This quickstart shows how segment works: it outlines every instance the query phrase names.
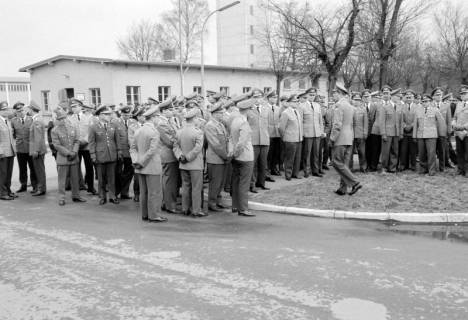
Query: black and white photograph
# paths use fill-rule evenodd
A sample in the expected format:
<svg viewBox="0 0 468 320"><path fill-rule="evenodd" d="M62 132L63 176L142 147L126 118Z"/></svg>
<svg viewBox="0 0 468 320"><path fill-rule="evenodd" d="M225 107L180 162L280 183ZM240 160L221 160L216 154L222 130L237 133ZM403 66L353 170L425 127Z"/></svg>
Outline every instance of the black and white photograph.
<svg viewBox="0 0 468 320"><path fill-rule="evenodd" d="M468 2L461 0L14 0L0 4L0 320L464 320L468 320Z"/></svg>

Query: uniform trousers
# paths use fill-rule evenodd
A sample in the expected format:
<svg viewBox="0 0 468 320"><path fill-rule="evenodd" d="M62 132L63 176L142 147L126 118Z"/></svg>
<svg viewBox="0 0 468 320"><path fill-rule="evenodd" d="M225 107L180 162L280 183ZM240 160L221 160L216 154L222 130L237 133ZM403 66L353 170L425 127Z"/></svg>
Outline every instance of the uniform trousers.
<svg viewBox="0 0 468 320"><path fill-rule="evenodd" d="M115 188L115 170L116 162L97 163L96 165L98 180L99 195L101 199L106 199L106 184L109 191L109 195L112 200L116 197Z"/></svg>
<svg viewBox="0 0 468 320"><path fill-rule="evenodd" d="M459 137L456 137L456 142L457 162L458 170L464 175L468 177L468 138L465 137L462 141Z"/></svg>
<svg viewBox="0 0 468 320"><path fill-rule="evenodd" d="M382 164L382 168L390 172L395 172L397 168L399 152L399 136L388 136L386 141L382 141L381 150Z"/></svg>
<svg viewBox="0 0 468 320"><path fill-rule="evenodd" d="M439 169L442 173L445 169L445 167L448 162L446 162L448 157L448 148L447 137L438 137L437 140L436 151L437 157L439 161Z"/></svg>
<svg viewBox="0 0 468 320"><path fill-rule="evenodd" d="M418 141L418 149L420 168L420 174L428 173L430 175L434 175L436 170L436 150L437 138L419 138Z"/></svg>
<svg viewBox="0 0 468 320"><path fill-rule="evenodd" d="M134 172L133 186L134 196L138 196L140 195L139 178L139 174L135 173Z"/></svg>
<svg viewBox="0 0 468 320"><path fill-rule="evenodd" d="M182 209L185 213L191 208L192 214L196 214L200 213L202 204L203 177L203 170L185 170L181 169L182 185Z"/></svg>
<svg viewBox="0 0 468 320"><path fill-rule="evenodd" d="M46 175L44 161L45 154L39 154L36 158L32 158L32 160L37 181L37 190L40 192L46 192Z"/></svg>
<svg viewBox="0 0 468 320"><path fill-rule="evenodd" d="M355 138L353 142L353 146L352 146L350 159L349 166L349 167L352 171L354 164L354 150L356 150L358 155L359 162L359 166L360 170L364 170L367 168L366 151L366 139L362 138Z"/></svg>
<svg viewBox="0 0 468 320"><path fill-rule="evenodd" d="M79 159L79 163L80 185L84 185L81 170L81 164L83 160L85 167L85 174L84 181L86 185L87 189L87 191L93 191L94 189L94 168L92 160L90 155L89 150L80 149L78 152Z"/></svg>
<svg viewBox="0 0 468 320"><path fill-rule="evenodd" d="M28 183L28 166L29 168L29 172L31 185L35 190L37 185L37 180L32 159L32 157L27 153L16 153L19 171L19 180L22 188L26 188Z"/></svg>
<svg viewBox="0 0 468 320"><path fill-rule="evenodd" d="M176 206L178 190L179 163L180 162L174 161L176 162L162 163L162 180L163 200L163 204L165 208L171 210L175 210Z"/></svg>
<svg viewBox="0 0 468 320"><path fill-rule="evenodd" d="M14 160L14 156L10 156L12 157L4 157L0 158L0 196L8 196L11 192L11 182Z"/></svg>
<svg viewBox="0 0 468 320"><path fill-rule="evenodd" d="M406 169L415 170L416 168L416 156L418 152L418 144L416 140L411 136L404 136L400 143L400 152L399 169L402 170L408 170Z"/></svg>
<svg viewBox="0 0 468 320"><path fill-rule="evenodd" d="M238 210L238 212L243 212L248 211L248 195L250 179L253 169L253 161L246 161L232 160L232 210Z"/></svg>
<svg viewBox="0 0 468 320"><path fill-rule="evenodd" d="M450 138L448 138L448 142L449 158L452 163L456 165L457 165L458 161L457 160L457 154L454 149ZM445 162L448 163L448 160Z"/></svg>
<svg viewBox="0 0 468 320"><path fill-rule="evenodd" d="M159 175L138 174L139 179L140 193L140 208L143 219L156 219L161 211L161 176Z"/></svg>
<svg viewBox="0 0 468 320"><path fill-rule="evenodd" d="M281 149L282 145L280 137L272 137L274 138L270 138L270 147L269 147L267 159L268 163L268 167L270 171L270 175L271 174L279 175L279 168L281 161Z"/></svg>
<svg viewBox="0 0 468 320"><path fill-rule="evenodd" d="M134 175L134 168L132 164L132 161L130 157L124 157L123 159L116 162L116 195L127 196L129 195L129 188Z"/></svg>
<svg viewBox="0 0 468 320"><path fill-rule="evenodd" d="M376 171L378 167L381 152L382 142L381 135L371 134L366 141L366 155L367 159L368 169L372 171Z"/></svg>
<svg viewBox="0 0 468 320"><path fill-rule="evenodd" d="M233 163L229 162L225 164L226 168L225 169L225 173L223 183L224 191L232 195L231 189L232 181L232 164Z"/></svg>
<svg viewBox="0 0 468 320"><path fill-rule="evenodd" d="M322 161L322 168L328 165L328 161L330 158L329 136L329 135L326 136L321 138L320 149L321 149Z"/></svg>
<svg viewBox="0 0 468 320"><path fill-rule="evenodd" d="M222 190L225 174L226 168L226 164L214 164L208 163L207 165L209 182L208 191L208 205L213 207L217 204L221 204L221 199L220 194Z"/></svg>
<svg viewBox="0 0 468 320"><path fill-rule="evenodd" d="M301 157L302 142L284 142L284 163L285 175L286 179L291 179L291 177L298 177L300 167Z"/></svg>
<svg viewBox="0 0 468 320"><path fill-rule="evenodd" d="M73 164L71 165L57 165L58 179L58 196L59 200L65 200L65 192L66 187L67 177L69 177L69 182L71 186L72 198L80 198L79 191L79 175L78 170L79 172L78 164Z"/></svg>
<svg viewBox="0 0 468 320"><path fill-rule="evenodd" d="M340 190L347 193L347 188L353 186L358 182L355 176L353 175L348 166L353 151L353 147L349 145L339 145L333 147L332 158L332 164L335 169L340 176Z"/></svg>
<svg viewBox="0 0 468 320"><path fill-rule="evenodd" d="M304 140L302 152L302 166L304 169L304 176L306 177L313 173L318 173L321 171L320 152L320 143L321 137L305 137Z"/></svg>
<svg viewBox="0 0 468 320"><path fill-rule="evenodd" d="M267 159L269 147L268 145L253 145L254 157L254 164L253 171L251 179L250 188L254 188L255 186L264 187L265 183L267 164Z"/></svg>

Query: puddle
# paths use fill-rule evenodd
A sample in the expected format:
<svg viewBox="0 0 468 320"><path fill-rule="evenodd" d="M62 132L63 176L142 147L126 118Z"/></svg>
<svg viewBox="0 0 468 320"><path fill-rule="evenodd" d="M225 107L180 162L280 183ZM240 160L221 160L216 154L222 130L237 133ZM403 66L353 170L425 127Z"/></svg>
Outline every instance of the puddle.
<svg viewBox="0 0 468 320"><path fill-rule="evenodd" d="M383 305L368 300L364 300L355 298L348 298L339 301L331 305L332 314L336 319L341 320L387 320L388 318L387 308Z"/></svg>
<svg viewBox="0 0 468 320"><path fill-rule="evenodd" d="M431 238L446 241L452 242L463 243L468 244L468 226L464 225L457 225L435 226L427 225L429 226L407 225L400 225L393 223L389 224L382 228L378 228L379 231L388 231L399 234L417 236Z"/></svg>

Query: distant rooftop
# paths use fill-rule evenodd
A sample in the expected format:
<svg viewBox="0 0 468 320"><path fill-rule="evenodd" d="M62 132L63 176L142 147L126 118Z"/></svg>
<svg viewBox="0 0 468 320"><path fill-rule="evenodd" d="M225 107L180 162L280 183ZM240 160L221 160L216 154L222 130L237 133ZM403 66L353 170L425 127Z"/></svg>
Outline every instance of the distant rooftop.
<svg viewBox="0 0 468 320"><path fill-rule="evenodd" d="M30 83L30 78L28 77L10 77L0 76L0 82L3 83Z"/></svg>

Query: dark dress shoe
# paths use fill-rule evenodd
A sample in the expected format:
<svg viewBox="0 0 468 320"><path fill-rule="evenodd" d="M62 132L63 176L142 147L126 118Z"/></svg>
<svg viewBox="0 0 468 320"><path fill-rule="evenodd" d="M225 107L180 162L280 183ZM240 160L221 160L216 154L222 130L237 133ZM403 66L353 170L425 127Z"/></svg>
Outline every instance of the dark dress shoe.
<svg viewBox="0 0 468 320"><path fill-rule="evenodd" d="M183 212L173 209L167 209L165 210L167 213L174 214L180 214Z"/></svg>
<svg viewBox="0 0 468 320"><path fill-rule="evenodd" d="M46 192L44 191L40 192L37 192L32 194L32 196L41 196L46 194Z"/></svg>
<svg viewBox="0 0 468 320"><path fill-rule="evenodd" d="M286 177L285 179L288 181L292 180L291 179L291 177Z"/></svg>
<svg viewBox="0 0 468 320"><path fill-rule="evenodd" d="M190 215L190 211L188 210L184 211L182 211L182 214L186 216L189 216Z"/></svg>
<svg viewBox="0 0 468 320"><path fill-rule="evenodd" d="M260 186L260 189L265 190L270 190L270 188L264 186Z"/></svg>
<svg viewBox="0 0 468 320"><path fill-rule="evenodd" d="M90 194L95 195L97 195L98 194L96 190L94 189L86 191Z"/></svg>
<svg viewBox="0 0 468 320"><path fill-rule="evenodd" d="M139 196L137 195L138 196L134 196L133 199L134 202L139 202Z"/></svg>
<svg viewBox="0 0 468 320"><path fill-rule="evenodd" d="M113 198L109 199L109 202L115 204L119 204L120 202L118 198L114 198L112 199Z"/></svg>
<svg viewBox="0 0 468 320"><path fill-rule="evenodd" d="M208 210L211 211L216 212L220 212L223 211L217 208L212 206L208 206Z"/></svg>
<svg viewBox="0 0 468 320"><path fill-rule="evenodd" d="M35 188L31 190L30 193L36 193L39 191Z"/></svg>
<svg viewBox="0 0 468 320"><path fill-rule="evenodd" d="M323 177L323 175L319 173L312 173L312 176L319 177Z"/></svg>
<svg viewBox="0 0 468 320"><path fill-rule="evenodd" d="M142 221L148 221L148 217L142 217Z"/></svg>
<svg viewBox="0 0 468 320"><path fill-rule="evenodd" d="M354 194L363 187L362 186L359 182L355 184L352 188L351 193L350 191L349 195L353 195Z"/></svg>
<svg viewBox="0 0 468 320"><path fill-rule="evenodd" d="M207 216L207 214L203 212L199 211L201 212L196 213L192 213L191 216L196 218L199 217L203 217Z"/></svg>
<svg viewBox="0 0 468 320"><path fill-rule="evenodd" d="M250 188L250 192L253 193L258 193L258 191L253 188Z"/></svg>
<svg viewBox="0 0 468 320"><path fill-rule="evenodd" d="M64 206L65 204L65 200L59 200L58 204L60 205L58 206Z"/></svg>
<svg viewBox="0 0 468 320"><path fill-rule="evenodd" d="M9 196L15 199L16 198L18 198L18 194L17 196L16 194L11 192L10 194L9 192Z"/></svg>
<svg viewBox="0 0 468 320"><path fill-rule="evenodd" d="M121 195L120 199L123 200L128 200L132 199L130 196L126 195Z"/></svg>
<svg viewBox="0 0 468 320"><path fill-rule="evenodd" d="M0 200L14 200L14 198L8 195L4 195L6 196L2 196L1 195Z"/></svg>
<svg viewBox="0 0 468 320"><path fill-rule="evenodd" d="M87 190L86 186L82 185L84 186L80 186L79 189L80 190Z"/></svg>
<svg viewBox="0 0 468 320"><path fill-rule="evenodd" d="M275 182L275 180L270 177L266 177L266 179L265 180L269 182Z"/></svg>
<svg viewBox="0 0 468 320"><path fill-rule="evenodd" d="M240 216L250 217L254 217L256 215L248 211L239 211L238 214Z"/></svg>
<svg viewBox="0 0 468 320"><path fill-rule="evenodd" d="M322 168L324 170L329 170L329 167L327 165L323 165Z"/></svg>
<svg viewBox="0 0 468 320"><path fill-rule="evenodd" d="M99 204L99 205L103 205L107 203L107 199L100 199Z"/></svg>
<svg viewBox="0 0 468 320"><path fill-rule="evenodd" d="M339 189L335 191L334 192L338 195L342 196L346 195L346 192L340 189Z"/></svg>
<svg viewBox="0 0 468 320"><path fill-rule="evenodd" d="M21 188L16 191L16 193L19 193L24 192L28 189L27 188L26 186L22 186Z"/></svg>
<svg viewBox="0 0 468 320"><path fill-rule="evenodd" d="M292 176L293 179L302 179L302 177L296 176Z"/></svg>
<svg viewBox="0 0 468 320"><path fill-rule="evenodd" d="M84 202L88 201L80 197L76 198L72 198L72 201L75 202Z"/></svg>
<svg viewBox="0 0 468 320"><path fill-rule="evenodd" d="M155 223L166 222L168 221L168 219L164 217L158 217L154 219L149 219L148 217L147 221L151 223Z"/></svg>
<svg viewBox="0 0 468 320"><path fill-rule="evenodd" d="M230 207L222 204L216 204L216 207L220 209L226 209Z"/></svg>

